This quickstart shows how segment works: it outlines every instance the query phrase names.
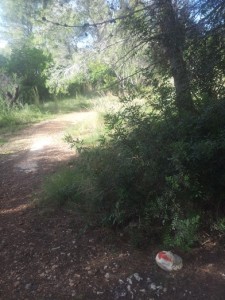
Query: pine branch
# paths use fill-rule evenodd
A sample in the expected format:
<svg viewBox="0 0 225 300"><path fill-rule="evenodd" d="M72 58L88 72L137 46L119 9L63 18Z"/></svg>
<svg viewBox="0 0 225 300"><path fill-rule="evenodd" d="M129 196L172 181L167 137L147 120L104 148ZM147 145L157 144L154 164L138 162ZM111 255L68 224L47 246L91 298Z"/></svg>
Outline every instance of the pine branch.
<svg viewBox="0 0 225 300"><path fill-rule="evenodd" d="M123 82L130 78L135 76L136 75L141 73L144 72L144 71L149 69L149 65L148 67L142 68L138 70L132 74L126 77L124 77L118 80L117 78L116 82L112 82L114 83L108 85L105 87L98 90L96 91L99 92L104 91L109 89L117 85L118 85Z"/></svg>
<svg viewBox="0 0 225 300"><path fill-rule="evenodd" d="M85 29L89 27L96 27L112 23L116 23L116 21L121 20L128 18L129 18L135 14L149 9L153 5L149 5L137 10L135 10L125 15L119 16L115 18L107 19L109 20L104 20L100 22L92 23L88 23L88 22L83 24L71 25L64 23L64 24L57 22L52 21L46 18L47 17L42 17L42 21L45 22L50 23L56 26L58 26L70 28L81 28Z"/></svg>

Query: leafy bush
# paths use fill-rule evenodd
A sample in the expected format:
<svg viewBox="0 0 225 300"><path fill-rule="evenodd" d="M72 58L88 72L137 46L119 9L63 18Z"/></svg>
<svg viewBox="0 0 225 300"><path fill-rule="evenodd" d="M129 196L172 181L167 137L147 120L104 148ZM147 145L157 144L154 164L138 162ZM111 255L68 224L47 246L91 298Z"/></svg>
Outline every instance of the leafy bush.
<svg viewBox="0 0 225 300"><path fill-rule="evenodd" d="M197 232L199 229L200 216L199 215L185 219L180 219L176 218L172 221L170 230L165 234L163 242L168 247L178 247L184 250L189 250L198 239Z"/></svg>
<svg viewBox="0 0 225 300"><path fill-rule="evenodd" d="M97 61L89 63L85 68L80 68L79 71L75 68L71 68L70 72L66 72L63 68L59 68L55 66L48 70L49 72L49 76L47 82L47 84L51 92L52 93L58 95L66 95L78 97L76 96L81 95L87 95L91 96L95 93L103 92L101 93L104 94L110 91L114 91L116 88L115 81L116 83L116 76L114 71L105 64Z"/></svg>
<svg viewBox="0 0 225 300"><path fill-rule="evenodd" d="M47 116L47 114L43 113L37 106L27 105L28 104L18 107L8 108L5 104L5 102L0 100L0 128L9 129L19 129L18 125L22 125L34 122L40 120L41 120Z"/></svg>
<svg viewBox="0 0 225 300"><path fill-rule="evenodd" d="M84 171L82 163L75 168L77 169L65 169L58 173L47 179L44 186L44 191L43 197L40 201L40 205L43 207L49 207L58 208L64 205L68 205L72 207L81 212L85 217L85 221L96 222L96 216L95 215L98 211L99 204L101 199L101 193L98 189L95 180L92 175L94 174L87 169Z"/></svg>
<svg viewBox="0 0 225 300"><path fill-rule="evenodd" d="M225 233L225 218L223 217L224 218L220 218L213 224L213 228L223 234Z"/></svg>
<svg viewBox="0 0 225 300"><path fill-rule="evenodd" d="M42 101L49 96L49 93L46 87L46 83L47 77L46 72L48 68L52 61L50 56L45 54L42 50L28 46L24 45L19 48L13 48L11 56L7 66L7 70L9 74L17 74L21 81L20 98L23 103L34 103L39 101L39 96Z"/></svg>

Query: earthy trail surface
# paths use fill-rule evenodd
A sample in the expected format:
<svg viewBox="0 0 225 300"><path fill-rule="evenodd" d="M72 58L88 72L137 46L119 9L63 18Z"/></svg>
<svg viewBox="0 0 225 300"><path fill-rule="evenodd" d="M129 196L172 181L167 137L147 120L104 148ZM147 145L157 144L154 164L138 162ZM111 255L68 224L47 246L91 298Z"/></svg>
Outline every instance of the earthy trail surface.
<svg viewBox="0 0 225 300"><path fill-rule="evenodd" d="M32 204L32 200L40 191L44 177L55 172L61 164L67 164L74 156L74 152L62 141L66 128L88 119L91 123L97 115L93 112L83 112L64 115L52 120L33 125L10 138L8 143L0 147L0 299L4 300L17 299L91 299L204 299L221 300L225 299L225 257L224 242L210 239L189 254L179 253L184 259L184 268L176 273L168 273L158 268L155 264L154 257L160 249L153 245L144 251L134 250L127 241L126 234L119 232L111 232L105 229L86 228L75 213L60 210L50 214L45 214Z"/></svg>

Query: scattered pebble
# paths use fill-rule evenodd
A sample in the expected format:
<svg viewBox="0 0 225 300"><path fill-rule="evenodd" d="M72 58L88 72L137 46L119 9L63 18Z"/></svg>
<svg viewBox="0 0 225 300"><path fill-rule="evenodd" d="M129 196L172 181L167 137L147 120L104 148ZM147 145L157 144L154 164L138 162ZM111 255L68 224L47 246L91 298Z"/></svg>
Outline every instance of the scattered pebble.
<svg viewBox="0 0 225 300"><path fill-rule="evenodd" d="M52 268L53 270L57 268L59 266L57 265L52 265Z"/></svg>
<svg viewBox="0 0 225 300"><path fill-rule="evenodd" d="M74 282L70 279L69 280L69 285L70 287L74 286Z"/></svg>
<svg viewBox="0 0 225 300"><path fill-rule="evenodd" d="M142 279L139 275L138 273L134 273L133 276L138 282L142 280Z"/></svg>
<svg viewBox="0 0 225 300"><path fill-rule="evenodd" d="M54 248L52 248L51 251L54 251L60 249L60 246Z"/></svg>
<svg viewBox="0 0 225 300"><path fill-rule="evenodd" d="M161 286L157 286L157 289L162 290L164 288Z"/></svg>
<svg viewBox="0 0 225 300"><path fill-rule="evenodd" d="M105 293L104 292L98 291L96 293L97 295L101 295Z"/></svg>
<svg viewBox="0 0 225 300"><path fill-rule="evenodd" d="M130 285L128 285L127 288L128 291L131 295L132 300L133 298L133 293Z"/></svg>
<svg viewBox="0 0 225 300"><path fill-rule="evenodd" d="M31 288L31 283L29 283L25 285L25 289L27 289L27 290Z"/></svg>
<svg viewBox="0 0 225 300"><path fill-rule="evenodd" d="M122 297L126 297L127 293L124 291L122 292L121 292L120 296Z"/></svg>
<svg viewBox="0 0 225 300"><path fill-rule="evenodd" d="M19 280L18 282L17 280L14 284L14 287L18 287L20 284Z"/></svg>
<svg viewBox="0 0 225 300"><path fill-rule="evenodd" d="M150 289L155 290L156 290L156 286L153 282L152 284L151 282Z"/></svg>
<svg viewBox="0 0 225 300"><path fill-rule="evenodd" d="M128 285L127 288L128 291L131 292L132 292L131 289L131 285Z"/></svg>

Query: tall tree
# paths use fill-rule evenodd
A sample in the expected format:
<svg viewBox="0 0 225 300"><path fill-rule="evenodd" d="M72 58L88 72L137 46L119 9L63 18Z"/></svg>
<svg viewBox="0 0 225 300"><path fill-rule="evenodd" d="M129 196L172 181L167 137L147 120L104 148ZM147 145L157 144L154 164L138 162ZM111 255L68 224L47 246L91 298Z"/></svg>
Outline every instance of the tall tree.
<svg viewBox="0 0 225 300"><path fill-rule="evenodd" d="M182 25L179 20L177 12L171 0L157 0L156 3L158 10L158 19L160 28L163 35L161 41L162 39L162 44L165 49L165 54L167 57L170 64L172 76L173 76L176 93L176 105L180 113L181 112L194 112L194 105L193 100L191 94L189 78L188 73L184 59L183 50L184 46L185 34Z"/></svg>
<svg viewBox="0 0 225 300"><path fill-rule="evenodd" d="M190 80L184 56L184 47L186 35L185 31L185 27L180 17L182 11L185 7L186 3L177 3L180 1L164 0L156 0L152 1L135 1L134 4L133 9L140 12L136 14L134 13L131 19L124 19L125 28L131 33L136 35L137 42L139 42L146 47L147 45L147 52L151 57L151 65L154 63L160 70L164 69L164 72L173 77L175 90L175 104L180 114L185 113L193 113L195 110L191 92Z"/></svg>

